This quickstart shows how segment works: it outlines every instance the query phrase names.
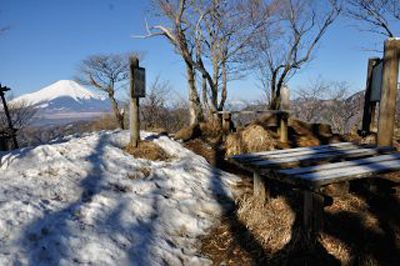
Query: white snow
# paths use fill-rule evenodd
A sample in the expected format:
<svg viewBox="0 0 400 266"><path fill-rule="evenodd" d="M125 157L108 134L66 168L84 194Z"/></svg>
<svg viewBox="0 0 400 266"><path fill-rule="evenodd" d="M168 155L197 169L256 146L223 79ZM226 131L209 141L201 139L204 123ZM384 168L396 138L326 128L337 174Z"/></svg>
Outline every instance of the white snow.
<svg viewBox="0 0 400 266"><path fill-rule="evenodd" d="M174 158L170 161L156 162L134 158L120 148L127 143L129 136L125 131L106 131L80 136L70 136L47 145L43 145L0 154L0 265L199 265L212 264L209 260L199 255L199 236L206 234L232 200L231 186L239 179L235 176L214 169L201 157L186 149L178 143L164 136L153 140ZM142 169L150 169L150 176L144 176ZM142 137L151 137L149 133L143 133Z"/></svg>
<svg viewBox="0 0 400 266"><path fill-rule="evenodd" d="M46 103L51 101L57 98L64 97L70 97L77 101L94 99L97 100L104 100L105 97L94 93L90 91L76 82L72 80L60 80L38 91L31 93L23 95L14 99L11 103L15 102L22 102L26 103L30 105L36 105L40 103Z"/></svg>

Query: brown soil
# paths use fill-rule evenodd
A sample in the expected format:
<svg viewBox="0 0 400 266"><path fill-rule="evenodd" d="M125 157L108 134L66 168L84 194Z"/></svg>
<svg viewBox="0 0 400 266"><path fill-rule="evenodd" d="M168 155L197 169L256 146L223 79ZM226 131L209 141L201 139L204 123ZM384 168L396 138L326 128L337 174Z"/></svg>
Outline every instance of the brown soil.
<svg viewBox="0 0 400 266"><path fill-rule="evenodd" d="M169 159L170 159L167 153L159 146L155 143L151 141L145 141L147 140L143 141L140 141L138 147L136 147L129 145L125 147L125 151L132 155L136 158L140 158L155 161L165 161Z"/></svg>

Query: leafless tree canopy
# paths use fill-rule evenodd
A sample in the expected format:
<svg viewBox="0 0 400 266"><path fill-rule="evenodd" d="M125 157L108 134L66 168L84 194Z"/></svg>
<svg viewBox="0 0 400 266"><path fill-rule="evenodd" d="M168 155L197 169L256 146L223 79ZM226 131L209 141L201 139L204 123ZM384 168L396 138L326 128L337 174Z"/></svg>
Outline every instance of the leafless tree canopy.
<svg viewBox="0 0 400 266"><path fill-rule="evenodd" d="M142 101L140 111L142 126L145 130L165 130L169 132L175 132L188 124L187 118L185 115L187 112L187 106L184 100L180 99L178 95L174 95L174 90L169 82L161 80L158 76L151 84L146 96ZM173 98L177 99L177 101L171 100Z"/></svg>
<svg viewBox="0 0 400 266"><path fill-rule="evenodd" d="M400 34L398 23L400 23L400 2L397 0L347 0L348 4L346 10L346 14L351 18L359 22L362 29L378 34L389 37L396 37L396 34Z"/></svg>
<svg viewBox="0 0 400 266"><path fill-rule="evenodd" d="M359 122L362 109L362 97L349 97L349 85L345 82L328 82L320 78L310 81L310 84L299 89L297 92L296 98L293 104L294 115L301 120L313 123L326 123L331 125L333 130L334 131L341 134L346 133L355 125Z"/></svg>
<svg viewBox="0 0 400 266"><path fill-rule="evenodd" d="M88 57L82 61L79 67L79 73L76 79L80 84L91 86L107 94L108 97L112 105L115 117L122 129L124 129L124 115L117 100L116 101L115 94L116 90L127 84L127 80L129 79L129 54L108 54L106 55L93 55Z"/></svg>
<svg viewBox="0 0 400 266"><path fill-rule="evenodd" d="M271 99L270 108L275 109L280 109L280 91L282 87L296 72L313 59L313 53L322 39L322 38L341 12L341 8L336 0L281 0L273 15L270 19L271 23L266 24L258 38L254 39L253 46L255 51L254 56L251 61L256 63L259 74L269 93Z"/></svg>
<svg viewBox="0 0 400 266"><path fill-rule="evenodd" d="M266 8L260 9L261 5L266 5L263 1L255 0L234 0L230 1L216 0L154 0L154 5L161 18L159 25L147 26L147 34L139 37L147 38L157 36L164 36L173 46L185 63L186 67L189 91L190 115L192 124L199 122L204 116L203 107L207 111L212 112L223 109L228 93L227 82L239 74L238 69L244 65L243 57L249 50L249 44L263 25L270 10ZM201 99L196 83L196 78L201 79Z"/></svg>
<svg viewBox="0 0 400 266"><path fill-rule="evenodd" d="M27 128L31 123L35 114L36 114L36 109L24 102L20 101L12 104L8 104L8 108L13 126L17 133L17 136L20 136L21 132ZM8 125L8 121L2 105L0 107L0 133L12 134L12 132L8 132L9 130Z"/></svg>

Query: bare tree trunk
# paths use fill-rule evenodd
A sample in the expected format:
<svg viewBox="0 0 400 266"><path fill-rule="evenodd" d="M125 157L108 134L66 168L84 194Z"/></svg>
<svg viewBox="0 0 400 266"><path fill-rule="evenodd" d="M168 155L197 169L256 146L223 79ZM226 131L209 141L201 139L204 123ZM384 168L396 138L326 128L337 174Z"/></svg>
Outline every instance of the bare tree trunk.
<svg viewBox="0 0 400 266"><path fill-rule="evenodd" d="M109 94L109 98L111 102L113 111L116 119L118 123L120 128L124 130L125 129L124 122L124 116L121 112L117 102L113 94Z"/></svg>
<svg viewBox="0 0 400 266"><path fill-rule="evenodd" d="M221 112L224 108L227 97L227 74L226 63L225 60L222 64L222 84L221 99L219 107L219 109Z"/></svg>
<svg viewBox="0 0 400 266"><path fill-rule="evenodd" d="M203 74L202 81L202 98L204 111L205 110L209 112L205 114L205 116L209 116L210 114L209 109L210 111L210 108L207 93L207 80L205 76Z"/></svg>
<svg viewBox="0 0 400 266"><path fill-rule="evenodd" d="M204 119L203 111L201 107L200 99L196 88L195 79L195 73L193 67L188 64L186 65L187 71L187 76L189 88L189 107L190 121L190 125L194 125L198 123Z"/></svg>
<svg viewBox="0 0 400 266"><path fill-rule="evenodd" d="M271 98L270 109L273 110L279 110L280 106L280 90L281 88L276 85L272 83L271 84Z"/></svg>
<svg viewBox="0 0 400 266"><path fill-rule="evenodd" d="M213 59L213 86L209 89L211 89L212 103L211 102L213 110L216 111L217 111L218 105L218 90L219 82L218 84L219 76L219 64L217 56L214 56Z"/></svg>

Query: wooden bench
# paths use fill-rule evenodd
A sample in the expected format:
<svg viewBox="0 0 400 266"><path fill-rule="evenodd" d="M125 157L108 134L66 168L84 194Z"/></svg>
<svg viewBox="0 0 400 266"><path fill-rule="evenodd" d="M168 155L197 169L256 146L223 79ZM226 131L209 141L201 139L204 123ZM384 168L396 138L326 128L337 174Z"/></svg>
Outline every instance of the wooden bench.
<svg viewBox="0 0 400 266"><path fill-rule="evenodd" d="M230 157L229 160L240 167L253 173L254 179L254 196L259 200L265 202L269 197L269 190L266 184L268 180L277 181L294 187L301 190L304 198L303 213L303 225L306 236L310 241L315 241L315 236L322 226L322 217L324 202L323 187L332 184L363 178L370 177L374 175L396 171L400 171L400 153L393 153L393 147L386 147L362 146L347 142L334 144L272 151L237 155Z"/></svg>

